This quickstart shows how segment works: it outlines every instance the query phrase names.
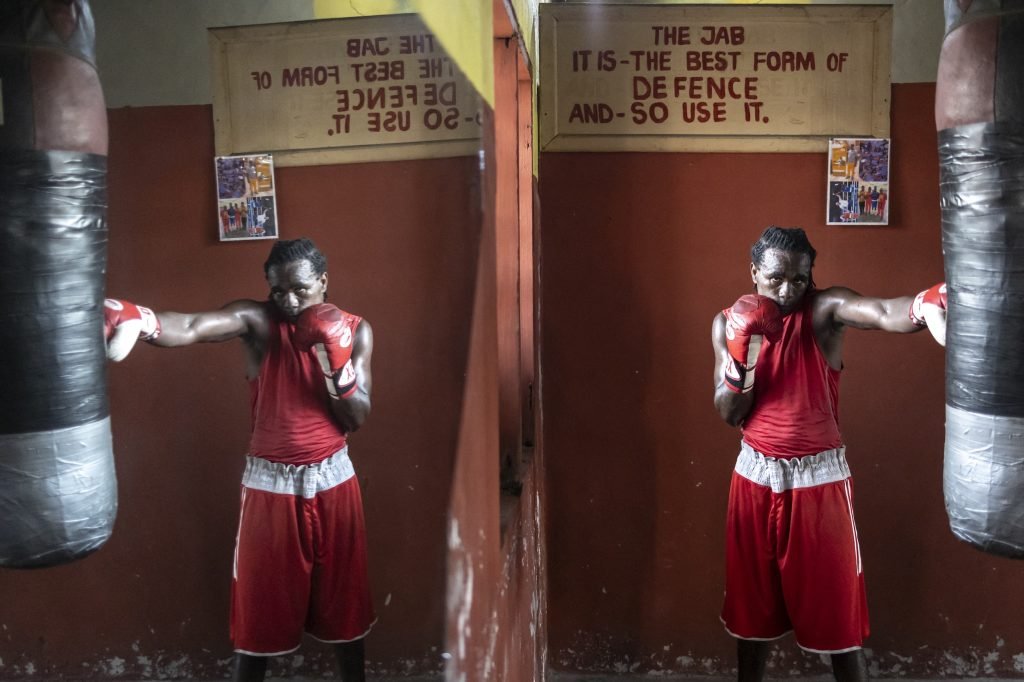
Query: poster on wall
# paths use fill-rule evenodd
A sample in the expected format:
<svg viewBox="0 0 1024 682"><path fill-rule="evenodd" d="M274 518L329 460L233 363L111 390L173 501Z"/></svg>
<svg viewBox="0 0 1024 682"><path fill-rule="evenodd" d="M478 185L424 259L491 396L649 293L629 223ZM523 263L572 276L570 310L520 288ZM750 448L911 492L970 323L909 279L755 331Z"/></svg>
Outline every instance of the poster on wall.
<svg viewBox="0 0 1024 682"><path fill-rule="evenodd" d="M217 216L219 237L221 241L232 241L262 239L273 239L278 237L278 227L273 162L272 154L215 156L215 165L217 189Z"/></svg>
<svg viewBox="0 0 1024 682"><path fill-rule="evenodd" d="M888 215L890 203L889 175L891 140L887 138L830 138L828 144L827 225L871 224L876 225L888 225Z"/></svg>

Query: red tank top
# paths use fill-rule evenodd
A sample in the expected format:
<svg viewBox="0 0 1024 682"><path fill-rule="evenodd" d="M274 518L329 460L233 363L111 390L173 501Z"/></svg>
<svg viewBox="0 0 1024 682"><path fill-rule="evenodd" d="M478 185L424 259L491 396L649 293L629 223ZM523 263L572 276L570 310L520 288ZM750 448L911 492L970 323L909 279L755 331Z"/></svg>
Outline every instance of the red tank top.
<svg viewBox="0 0 1024 682"><path fill-rule="evenodd" d="M765 456L784 458L807 455L842 446L842 438L839 428L838 405L840 372L829 365L816 342L812 320L812 295L808 295L802 307L784 318L782 336L774 342L764 339L756 367L754 404L742 425L743 440Z"/></svg>
<svg viewBox="0 0 1024 682"><path fill-rule="evenodd" d="M331 415L325 379L314 350L300 351L291 344L295 326L280 315L273 304L267 303L270 314L270 331L258 378L250 380L250 390L253 428L249 450L251 455L282 463L299 465L317 462L337 452L346 445L346 433ZM358 316L343 312L343 316L353 333L361 320Z"/></svg>

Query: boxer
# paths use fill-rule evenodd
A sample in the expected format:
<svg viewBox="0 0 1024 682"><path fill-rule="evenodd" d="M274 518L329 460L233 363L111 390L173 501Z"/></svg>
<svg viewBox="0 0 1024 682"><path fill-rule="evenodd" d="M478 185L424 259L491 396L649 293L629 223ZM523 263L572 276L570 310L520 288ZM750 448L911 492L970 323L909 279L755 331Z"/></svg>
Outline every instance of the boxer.
<svg viewBox="0 0 1024 682"><path fill-rule="evenodd" d="M838 420L838 394L845 328L872 329L909 334L933 325L944 326L944 287L937 285L915 295L886 299L867 297L845 287L816 288L812 274L816 253L802 228L767 227L752 247L750 271L755 293L745 295L715 317L711 330L715 359L715 407L726 422L741 429L742 439L728 498L725 599L721 616L728 632L737 639L739 680L763 680L770 641L792 632L800 648L830 656L837 681L868 679L862 646L869 629L859 543L853 512L852 483Z"/></svg>

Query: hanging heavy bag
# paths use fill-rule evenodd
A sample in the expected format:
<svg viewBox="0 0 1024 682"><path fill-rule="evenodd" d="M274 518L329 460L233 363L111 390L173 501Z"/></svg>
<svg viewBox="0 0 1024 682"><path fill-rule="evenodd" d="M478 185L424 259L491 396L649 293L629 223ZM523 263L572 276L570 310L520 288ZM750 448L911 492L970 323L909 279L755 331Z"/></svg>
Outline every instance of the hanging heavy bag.
<svg viewBox="0 0 1024 682"><path fill-rule="evenodd" d="M939 146L942 231L948 299L944 492L951 529L957 537L989 553L1024 559L1024 321L1024 0L945 0L946 31L941 52L936 89L936 122Z"/></svg>
<svg viewBox="0 0 1024 682"><path fill-rule="evenodd" d="M0 567L41 567L64 563L86 555L100 547L110 535L117 507L105 368L102 303L106 255L106 109L95 64L93 19L86 0L5 0L0 3L0 207L0 421Z"/></svg>

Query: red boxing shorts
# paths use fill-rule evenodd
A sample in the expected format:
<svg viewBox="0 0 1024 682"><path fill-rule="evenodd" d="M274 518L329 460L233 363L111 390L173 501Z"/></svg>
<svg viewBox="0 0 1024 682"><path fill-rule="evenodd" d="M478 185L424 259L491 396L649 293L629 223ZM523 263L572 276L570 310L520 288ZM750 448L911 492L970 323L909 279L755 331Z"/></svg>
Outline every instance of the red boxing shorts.
<svg viewBox="0 0 1024 682"><path fill-rule="evenodd" d="M354 641L365 636L375 620L368 583L365 532L360 489L345 448L319 463L299 466L283 464L249 456L242 482L240 520L235 552L231 601L231 637L235 652L259 656L270 656L291 652L299 647L303 632L329 643Z"/></svg>
<svg viewBox="0 0 1024 682"><path fill-rule="evenodd" d="M743 442L732 479L727 515L726 588L722 619L728 632L736 638L751 640L772 640L793 631L798 645L807 651L831 654L859 650L870 632L860 550L852 503L852 483L843 447L804 457L788 459L767 458Z"/></svg>

